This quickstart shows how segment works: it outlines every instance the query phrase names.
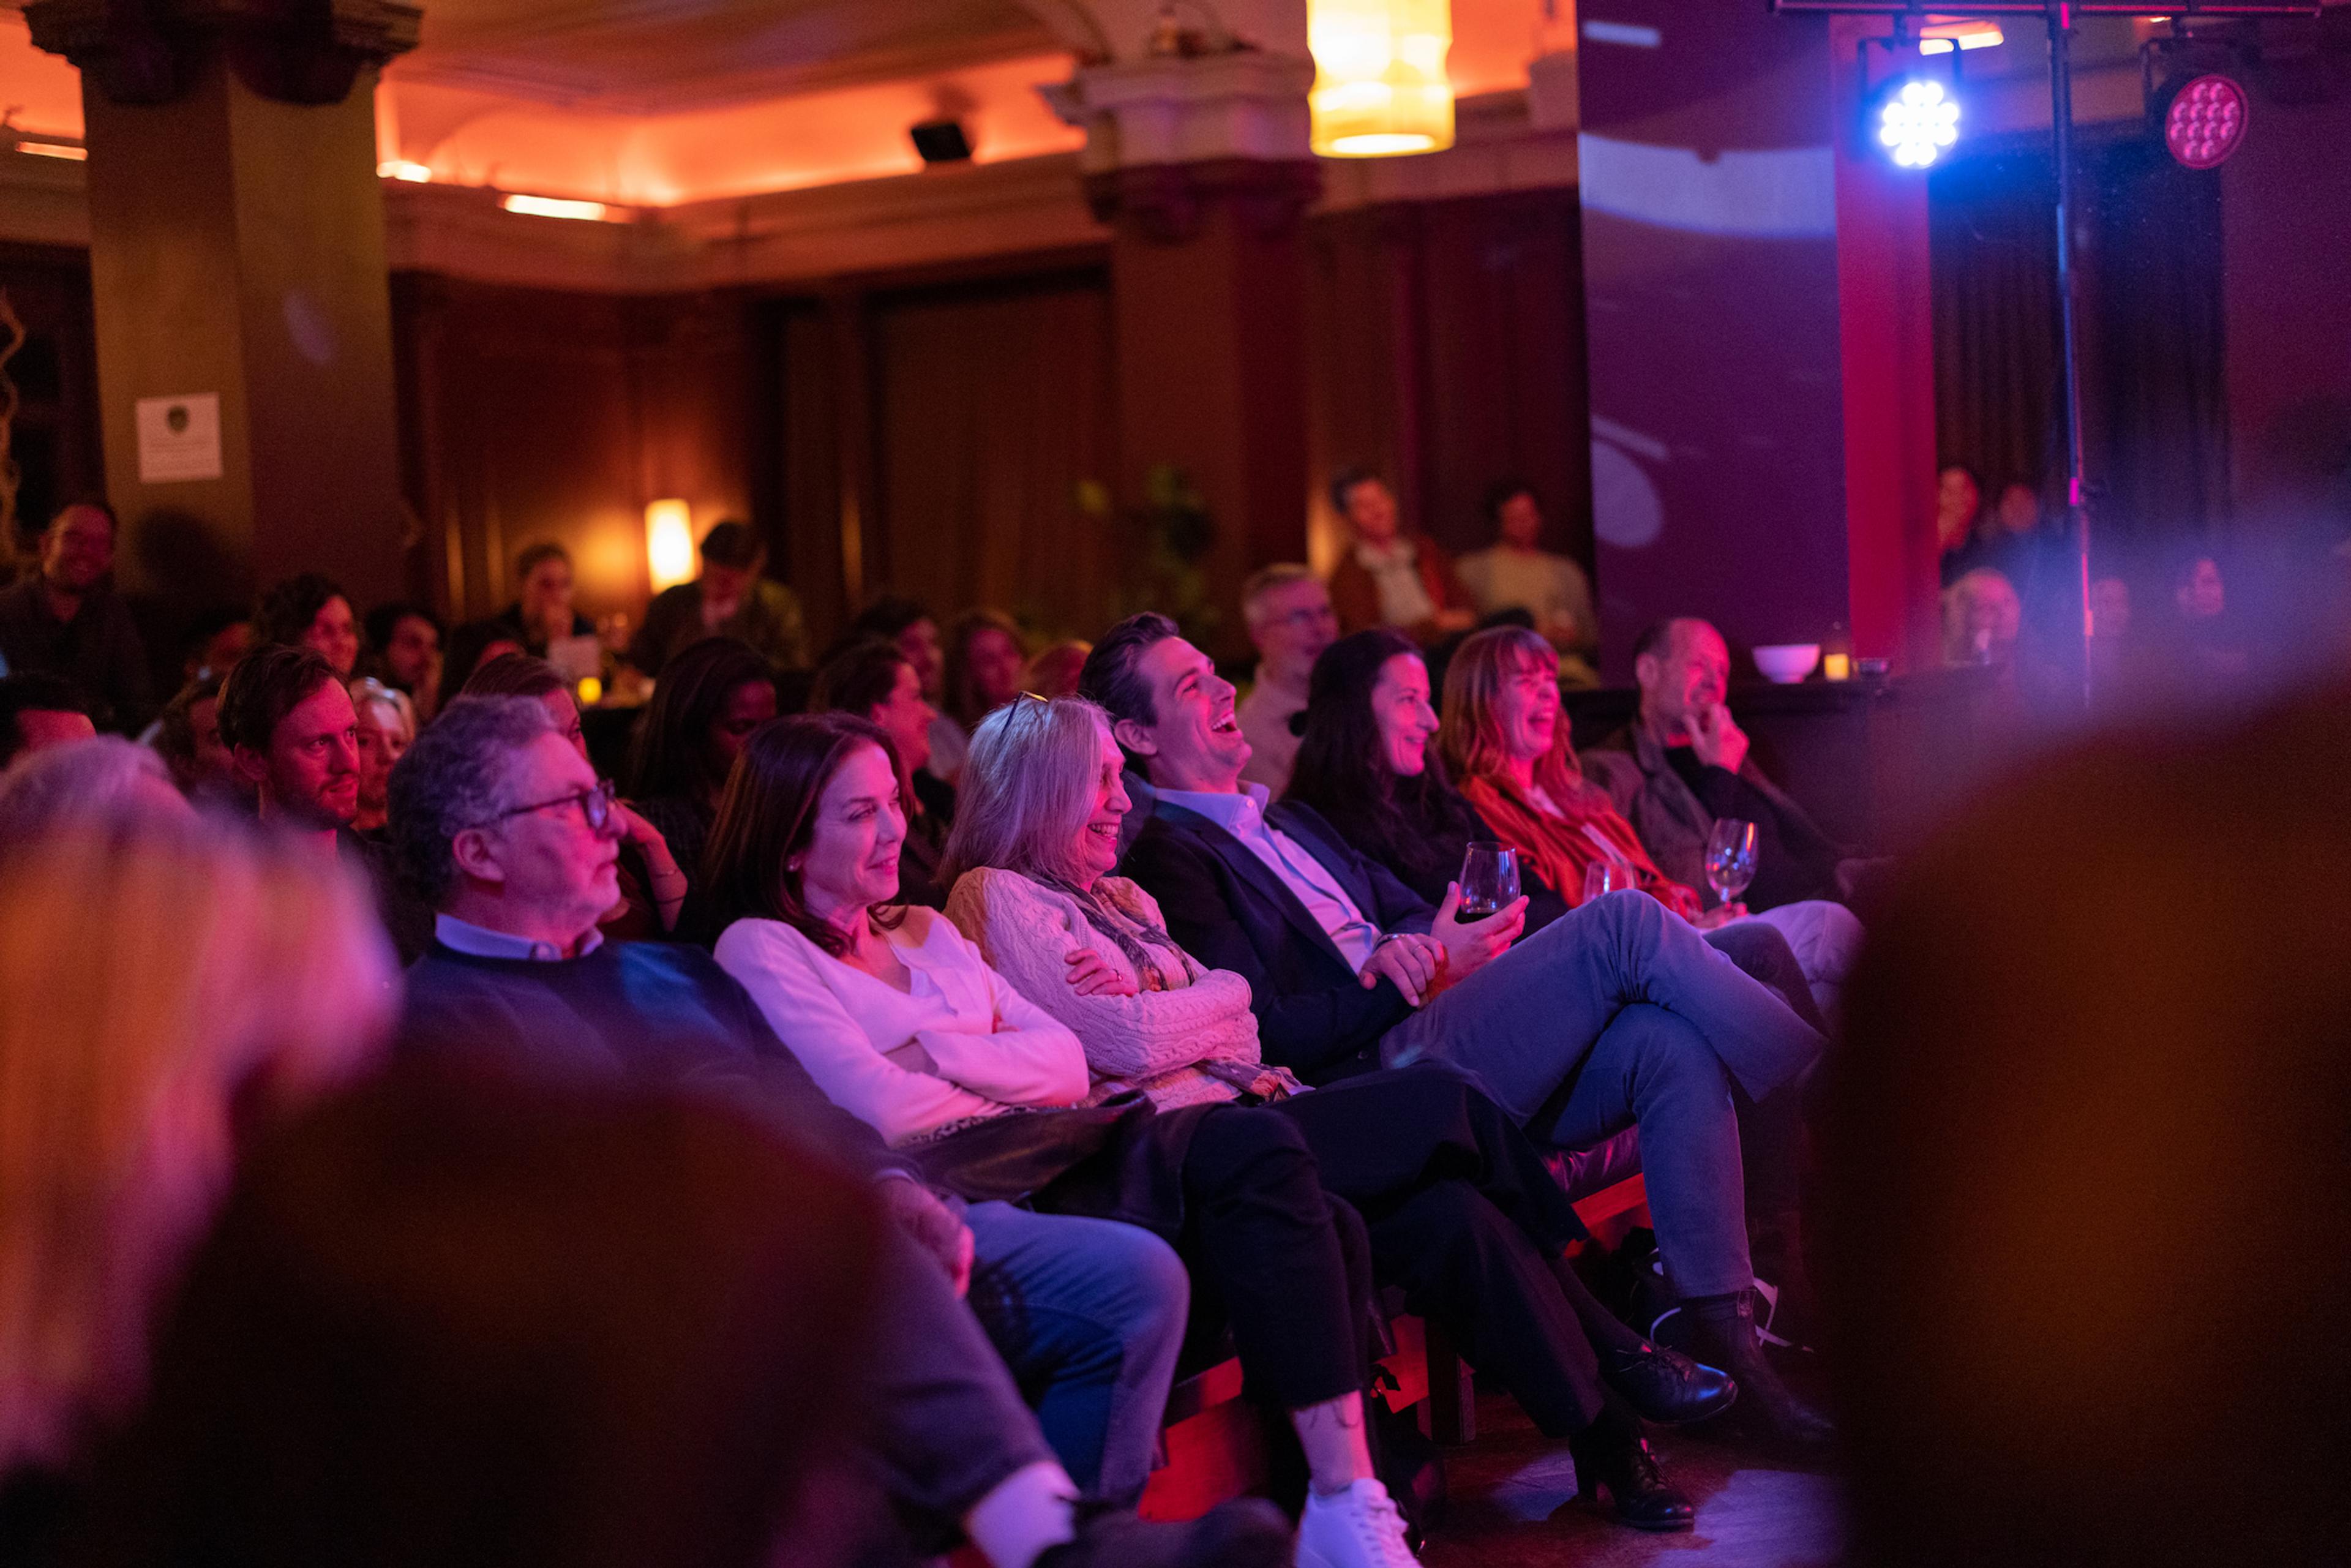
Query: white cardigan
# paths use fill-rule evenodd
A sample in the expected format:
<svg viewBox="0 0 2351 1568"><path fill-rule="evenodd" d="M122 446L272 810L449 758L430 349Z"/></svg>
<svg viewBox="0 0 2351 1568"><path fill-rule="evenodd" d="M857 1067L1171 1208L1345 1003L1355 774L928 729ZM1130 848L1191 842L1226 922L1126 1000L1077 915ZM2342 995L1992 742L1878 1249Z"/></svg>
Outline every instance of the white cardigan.
<svg viewBox="0 0 2351 1568"><path fill-rule="evenodd" d="M742 919L729 925L716 945L716 959L747 990L775 1031L831 1100L876 1128L887 1143L897 1145L955 1124L1000 1113L1015 1106L1068 1106L1086 1099L1090 1081L1083 1050L1071 1030L1027 1001L993 970L948 920L927 908L912 907L890 940L911 977L908 993L826 954L796 928L771 919Z"/></svg>
<svg viewBox="0 0 2351 1568"><path fill-rule="evenodd" d="M1129 996L1081 996L1068 982L1068 955L1092 951L1131 984L1142 978L1118 945L1095 929L1076 899L1017 873L977 867L959 878L947 901L947 915L1021 992L1077 1033L1097 1079L1097 1096L1132 1086L1164 1106L1226 1101L1250 1088L1273 1095L1299 1090L1293 1078L1262 1064L1249 984L1238 973L1207 969L1178 949L1170 953L1181 967L1165 977L1170 988ZM1142 923L1165 929L1159 906L1140 886L1123 878L1103 878L1094 891L1108 905Z"/></svg>

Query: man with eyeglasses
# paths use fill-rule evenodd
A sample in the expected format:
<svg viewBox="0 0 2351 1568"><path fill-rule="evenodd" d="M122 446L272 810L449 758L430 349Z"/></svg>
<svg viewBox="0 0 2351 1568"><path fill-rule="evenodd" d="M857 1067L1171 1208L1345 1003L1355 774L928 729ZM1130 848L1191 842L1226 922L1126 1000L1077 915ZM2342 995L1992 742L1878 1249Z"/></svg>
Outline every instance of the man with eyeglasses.
<svg viewBox="0 0 2351 1568"><path fill-rule="evenodd" d="M1326 585L1304 564L1288 563L1265 567L1249 579L1242 588L1244 620L1260 658L1251 688L1237 706L1236 716L1252 751L1241 775L1243 782L1261 784L1277 799L1287 788L1300 741L1289 727L1292 717L1306 707L1310 675L1316 658L1338 638L1339 625Z"/></svg>
<svg viewBox="0 0 2351 1568"><path fill-rule="evenodd" d="M391 841L404 879L437 912L434 945L409 972L401 1049L531 1082L707 1092L756 1113L785 1136L874 1180L897 1228L878 1240L883 1299L870 1325L876 1362L867 1466L925 1553L944 1550L960 1531L996 1568L1287 1563L1287 1523L1262 1504L1232 1504L1188 1525L1142 1524L1118 1498L1087 1504L1020 1396L1023 1385L1072 1420L1071 1405L1111 1414L1120 1398L1165 1399L1165 1374L1138 1377L1134 1369L1173 1365L1188 1305L1181 1264L1149 1233L1107 1222L1074 1220L1099 1270L1072 1284L1084 1260L1037 1244L977 1260L1017 1309L983 1323L958 1298L975 1265L973 1234L863 1123L833 1106L774 1034L751 998L698 946L603 940L596 922L617 899L614 864L622 830L611 794L537 699L469 695L447 707L392 770Z"/></svg>

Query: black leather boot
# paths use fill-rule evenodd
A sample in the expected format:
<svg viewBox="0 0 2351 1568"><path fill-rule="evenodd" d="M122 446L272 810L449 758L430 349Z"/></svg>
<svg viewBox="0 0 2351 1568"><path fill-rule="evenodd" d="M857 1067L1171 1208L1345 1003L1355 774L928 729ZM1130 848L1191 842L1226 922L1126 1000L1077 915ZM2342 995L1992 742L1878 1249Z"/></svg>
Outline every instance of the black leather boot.
<svg viewBox="0 0 2351 1568"><path fill-rule="evenodd" d="M1738 1397L1739 1384L1725 1373L1699 1364L1678 1352L1646 1342L1622 1348L1595 1348L1602 1380L1642 1417L1666 1426L1706 1419L1727 1410Z"/></svg>
<svg viewBox="0 0 2351 1568"><path fill-rule="evenodd" d="M1750 1293L1742 1291L1727 1296L1704 1298L1683 1303L1692 1326L1691 1352L1709 1364L1719 1365L1735 1378L1743 1395L1741 1406L1750 1417L1759 1418L1781 1440L1804 1447L1823 1447L1834 1441L1836 1430L1827 1416L1794 1396L1766 1359L1756 1333Z"/></svg>
<svg viewBox="0 0 2351 1568"><path fill-rule="evenodd" d="M1694 1527L1695 1509L1687 1498L1666 1480L1653 1450L1634 1424L1605 1414L1568 1443L1575 1468L1579 1495L1596 1507L1604 1491L1608 1495L1612 1517L1627 1527L1652 1531L1685 1531Z"/></svg>

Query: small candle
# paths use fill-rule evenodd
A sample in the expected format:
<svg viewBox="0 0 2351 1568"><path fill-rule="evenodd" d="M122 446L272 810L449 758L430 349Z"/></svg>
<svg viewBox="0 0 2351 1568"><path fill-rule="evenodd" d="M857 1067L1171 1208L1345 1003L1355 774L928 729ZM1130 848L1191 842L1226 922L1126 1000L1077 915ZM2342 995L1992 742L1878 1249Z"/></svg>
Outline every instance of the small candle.
<svg viewBox="0 0 2351 1568"><path fill-rule="evenodd" d="M1839 652L1833 652L1825 654L1823 660L1823 668L1825 680L1835 682L1841 682L1849 679L1851 673L1850 654Z"/></svg>

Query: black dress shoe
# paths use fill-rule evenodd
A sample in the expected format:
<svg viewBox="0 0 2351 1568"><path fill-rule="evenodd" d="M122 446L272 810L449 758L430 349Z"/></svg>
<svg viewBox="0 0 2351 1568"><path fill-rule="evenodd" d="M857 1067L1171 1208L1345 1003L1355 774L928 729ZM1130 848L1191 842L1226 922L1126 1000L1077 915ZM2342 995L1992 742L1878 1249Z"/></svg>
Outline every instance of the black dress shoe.
<svg viewBox="0 0 2351 1568"><path fill-rule="evenodd" d="M1646 1420L1668 1425L1701 1420L1726 1411L1738 1397L1739 1384L1725 1373L1699 1364L1676 1351L1645 1342L1632 1349L1598 1351L1599 1370L1604 1382Z"/></svg>
<svg viewBox="0 0 2351 1568"><path fill-rule="evenodd" d="M1222 1504L1198 1519L1181 1522L1144 1521L1130 1511L1080 1508L1076 1540L1050 1548L1036 1559L1036 1568L1287 1568L1291 1561L1293 1532L1287 1518L1274 1505L1258 1499L1240 1499Z"/></svg>
<svg viewBox="0 0 2351 1568"><path fill-rule="evenodd" d="M1647 1441L1636 1434L1615 1427L1605 1419L1569 1441L1580 1495L1597 1507L1604 1490L1609 1496L1612 1517L1627 1527L1658 1532L1687 1531L1694 1527L1695 1509L1687 1499L1666 1480Z"/></svg>
<svg viewBox="0 0 2351 1568"><path fill-rule="evenodd" d="M1770 1365L1755 1331L1750 1297L1743 1291L1729 1297L1710 1298L1690 1303L1693 1352L1723 1367L1737 1380L1743 1392L1742 1413L1782 1441L1805 1448L1825 1447L1835 1440L1835 1427L1827 1416L1798 1397Z"/></svg>

